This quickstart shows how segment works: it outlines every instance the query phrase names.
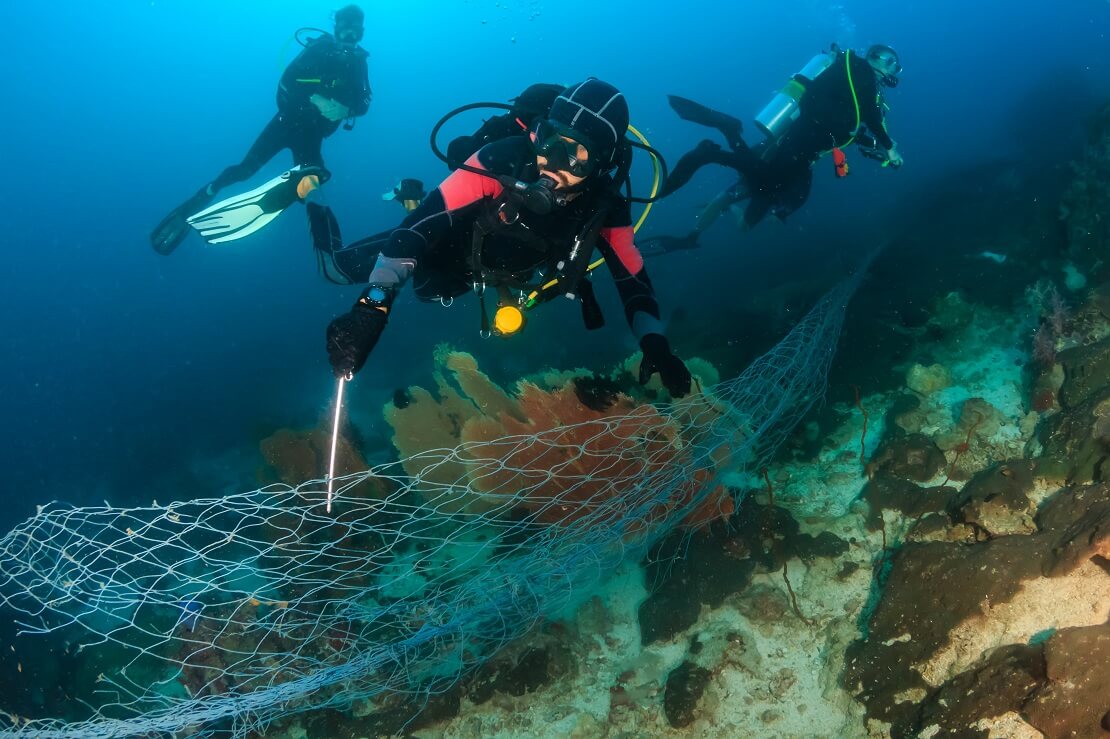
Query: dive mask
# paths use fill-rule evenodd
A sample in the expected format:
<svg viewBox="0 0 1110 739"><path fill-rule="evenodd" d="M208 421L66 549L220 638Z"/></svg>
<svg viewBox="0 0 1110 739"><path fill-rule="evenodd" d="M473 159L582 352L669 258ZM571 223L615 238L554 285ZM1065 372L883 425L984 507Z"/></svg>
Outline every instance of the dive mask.
<svg viewBox="0 0 1110 739"><path fill-rule="evenodd" d="M564 129L547 120L540 120L534 131L534 145L537 156L543 156L547 162L546 167L553 171L565 171L576 177L583 178L590 176L597 170L597 163L590 150L590 144L579 133L569 129ZM580 157L580 148L585 148L586 157Z"/></svg>
<svg viewBox="0 0 1110 739"><path fill-rule="evenodd" d="M340 43L349 44L356 44L363 38L364 30L362 26L348 25L338 25L335 30L335 37Z"/></svg>
<svg viewBox="0 0 1110 739"><path fill-rule="evenodd" d="M877 72L881 83L888 87L896 87L899 82L898 76L903 70L898 55L892 48L880 45L871 48L868 54L868 61Z"/></svg>

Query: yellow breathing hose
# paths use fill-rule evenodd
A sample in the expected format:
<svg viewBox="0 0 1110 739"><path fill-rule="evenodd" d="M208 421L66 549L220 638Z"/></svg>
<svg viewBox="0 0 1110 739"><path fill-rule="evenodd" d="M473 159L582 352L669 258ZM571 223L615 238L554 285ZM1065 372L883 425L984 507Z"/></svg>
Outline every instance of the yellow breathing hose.
<svg viewBox="0 0 1110 739"><path fill-rule="evenodd" d="M845 54L846 61L845 66L847 78L854 105L856 120L856 124L852 134L844 144L838 144L837 148L845 148L851 145L854 141L861 124L861 115L859 103L854 83L850 66L850 61L852 52L849 49ZM829 153L831 149L821 153L822 157Z"/></svg>
<svg viewBox="0 0 1110 739"><path fill-rule="evenodd" d="M652 154L653 172L653 182L650 194L648 199L653 199L659 191L661 183L661 168L658 160L654 154ZM651 211L654 203L647 203L643 212L634 226L634 232L638 232ZM641 132L630 124L628 129L633 135L637 137L644 146L650 147L650 144Z"/></svg>

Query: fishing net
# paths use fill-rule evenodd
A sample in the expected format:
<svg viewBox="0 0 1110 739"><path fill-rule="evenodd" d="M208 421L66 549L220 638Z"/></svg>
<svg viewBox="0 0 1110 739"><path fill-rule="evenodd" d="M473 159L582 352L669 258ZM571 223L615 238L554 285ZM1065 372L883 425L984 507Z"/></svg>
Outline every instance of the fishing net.
<svg viewBox="0 0 1110 739"><path fill-rule="evenodd" d="M48 506L0 540L0 600L26 633L63 636L81 653L97 652L104 668L66 717L27 719L8 714L0 726L4 736L89 737L176 734L204 736L223 730L241 736L293 713L331 706L370 712L444 691L542 621L565 615L600 588L622 560L641 558L656 541L740 489L744 475L759 471L801 416L823 395L826 375L858 275L827 294L781 342L738 377L666 406L642 406L622 415L429 451L337 480L332 515L326 514L323 483L269 487L237 495L133 508Z"/></svg>

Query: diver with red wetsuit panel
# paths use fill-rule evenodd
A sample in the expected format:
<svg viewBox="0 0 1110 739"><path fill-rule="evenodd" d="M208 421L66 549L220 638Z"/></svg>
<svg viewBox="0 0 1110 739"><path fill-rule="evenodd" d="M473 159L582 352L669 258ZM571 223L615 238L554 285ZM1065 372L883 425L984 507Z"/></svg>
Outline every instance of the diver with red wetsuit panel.
<svg viewBox="0 0 1110 739"><path fill-rule="evenodd" d="M629 126L628 106L623 95L608 83L592 78L561 91L547 117L537 122L526 136L513 136L485 145L446 179L386 238L369 269L368 284L350 312L333 320L327 329L327 350L335 375L347 378L362 369L388 321L397 293L410 281L419 299L446 301L473 289L481 296L483 329L506 333L515 330L511 318L499 325L502 309L512 308L513 294L520 301L541 274L549 295L560 294L580 301L587 328L598 328L602 322L587 274L595 247L615 280L627 320L642 349L641 383L657 372L673 397L688 394L692 376L666 340L654 291L634 239L629 200L619 193L630 165L631 149L625 136ZM486 294L495 294L499 305L493 325L487 325Z"/></svg>
<svg viewBox="0 0 1110 739"><path fill-rule="evenodd" d="M486 119L474 133L455 137L446 148L446 155L442 157L450 169L455 170L485 145L511 137L525 137L538 122L547 118L554 100L564 89L563 85L536 82L507 103L473 103L462 106L445 115L433 130L433 138L444 123L459 114L470 110L486 108L504 109L505 112ZM330 207L318 202L306 202L306 209L319 269L325 278L337 284L366 283L378 255L394 229L378 233L347 245L343 241L337 218ZM383 199L397 201L410 213L428 196L420 179L403 179L395 188L383 195Z"/></svg>

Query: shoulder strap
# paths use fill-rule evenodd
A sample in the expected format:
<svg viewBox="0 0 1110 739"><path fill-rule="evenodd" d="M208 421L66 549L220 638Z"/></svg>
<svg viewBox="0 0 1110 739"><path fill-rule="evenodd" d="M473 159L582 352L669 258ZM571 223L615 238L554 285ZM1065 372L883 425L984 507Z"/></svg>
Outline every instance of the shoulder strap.
<svg viewBox="0 0 1110 739"><path fill-rule="evenodd" d="M571 251L566 260L559 263L558 290L569 298L577 298L580 284L587 272L601 230L612 204L606 199L591 218L586 223L576 238Z"/></svg>

